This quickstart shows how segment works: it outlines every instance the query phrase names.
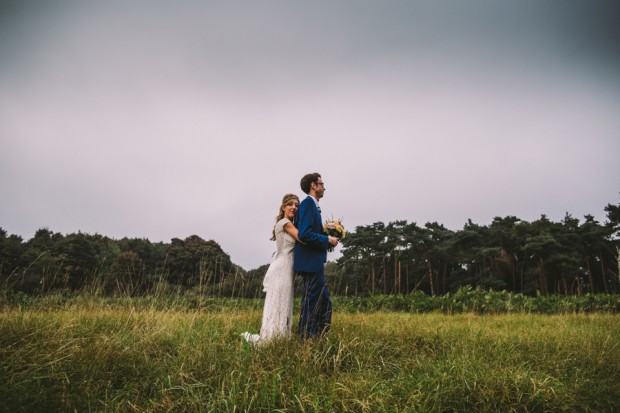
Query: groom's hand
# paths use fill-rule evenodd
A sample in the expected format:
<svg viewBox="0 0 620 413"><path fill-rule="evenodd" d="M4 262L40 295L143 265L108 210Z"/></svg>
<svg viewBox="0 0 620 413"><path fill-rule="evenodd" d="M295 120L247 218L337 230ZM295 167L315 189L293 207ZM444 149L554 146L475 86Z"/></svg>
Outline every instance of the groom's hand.
<svg viewBox="0 0 620 413"><path fill-rule="evenodd" d="M328 236L328 241L331 246L334 247L338 244L339 240L338 238L332 236Z"/></svg>

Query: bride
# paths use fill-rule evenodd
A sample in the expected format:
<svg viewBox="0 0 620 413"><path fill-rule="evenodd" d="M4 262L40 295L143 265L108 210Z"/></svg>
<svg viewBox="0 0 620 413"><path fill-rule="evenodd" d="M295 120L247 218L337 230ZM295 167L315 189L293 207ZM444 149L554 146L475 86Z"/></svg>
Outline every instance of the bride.
<svg viewBox="0 0 620 413"><path fill-rule="evenodd" d="M299 198L293 194L286 194L283 198L273 231L271 240L276 240L276 254L264 277L263 290L266 294L261 325L260 334L253 334L246 332L240 334L250 343L264 343L276 337L289 335L292 328L294 290L293 285L293 252L295 244L298 240L298 231L292 222L299 206Z"/></svg>

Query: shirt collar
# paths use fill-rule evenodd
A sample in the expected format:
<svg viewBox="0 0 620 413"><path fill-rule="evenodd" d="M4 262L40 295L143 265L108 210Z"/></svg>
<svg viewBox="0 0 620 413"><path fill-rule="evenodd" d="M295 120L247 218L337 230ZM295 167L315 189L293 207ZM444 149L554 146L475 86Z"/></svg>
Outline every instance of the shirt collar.
<svg viewBox="0 0 620 413"><path fill-rule="evenodd" d="M318 207L317 208L319 207L319 202L314 196L310 195L307 195L316 203L314 204Z"/></svg>

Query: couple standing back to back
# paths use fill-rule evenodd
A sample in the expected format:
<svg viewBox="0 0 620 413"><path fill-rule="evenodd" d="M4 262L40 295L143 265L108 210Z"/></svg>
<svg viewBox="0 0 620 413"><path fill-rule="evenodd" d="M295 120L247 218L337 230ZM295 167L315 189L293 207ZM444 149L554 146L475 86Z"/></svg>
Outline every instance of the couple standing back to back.
<svg viewBox="0 0 620 413"><path fill-rule="evenodd" d="M293 306L293 279L295 274L299 274L303 279L302 296L298 332L299 336L304 339L315 338L328 332L331 324L332 306L330 295L326 283L324 271L328 248L336 246L339 240L324 233L319 200L324 196L325 186L319 173L312 173L304 176L300 183L301 189L308 195L300 204L297 195L289 194L284 196L273 232L272 240L276 241L276 256L266 272L262 287L266 294L260 334L242 333L246 340L253 343L263 343L277 337L289 335L292 328Z"/></svg>

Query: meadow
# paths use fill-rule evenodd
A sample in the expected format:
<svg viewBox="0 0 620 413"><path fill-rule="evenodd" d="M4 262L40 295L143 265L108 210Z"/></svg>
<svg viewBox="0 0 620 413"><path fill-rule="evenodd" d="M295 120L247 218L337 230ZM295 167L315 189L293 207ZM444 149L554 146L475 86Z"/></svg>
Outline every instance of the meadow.
<svg viewBox="0 0 620 413"><path fill-rule="evenodd" d="M319 340L304 343L293 336L256 349L242 342L240 333L247 330L257 332L260 326L261 300L220 299L193 306L180 299L162 306L159 300L48 297L0 307L0 374L4 379L0 391L0 412L65 411L90 412L241 412L245 411L430 412L538 412L553 411L604 412L620 411L620 318L616 312L566 312L559 314L541 314L522 312L486 313L467 311L451 313L376 310L362 306L360 301L341 301L343 311L338 311L338 299L330 335Z"/></svg>

